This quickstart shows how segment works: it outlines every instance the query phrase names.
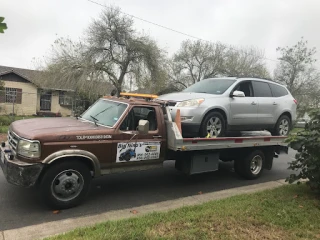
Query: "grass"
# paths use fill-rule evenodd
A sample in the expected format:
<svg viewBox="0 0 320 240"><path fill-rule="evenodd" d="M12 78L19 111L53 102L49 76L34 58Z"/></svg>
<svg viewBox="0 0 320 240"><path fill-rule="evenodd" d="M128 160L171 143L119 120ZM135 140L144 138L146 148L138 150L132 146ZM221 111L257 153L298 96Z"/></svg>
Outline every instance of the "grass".
<svg viewBox="0 0 320 240"><path fill-rule="evenodd" d="M0 126L0 133L7 133L8 131L9 126Z"/></svg>
<svg viewBox="0 0 320 240"><path fill-rule="evenodd" d="M0 116L0 133L7 133L8 131L9 125L14 121L25 119L34 118L38 116Z"/></svg>
<svg viewBox="0 0 320 240"><path fill-rule="evenodd" d="M50 238L50 240L91 239L140 239L200 239L291 239L320 239L320 202L318 197L309 191L305 185L287 185L282 187L253 194L247 195L241 195L221 200L209 202L201 205L181 208L165 213L153 213L148 215L115 221L110 221L90 227L75 230L64 235L60 235Z"/></svg>

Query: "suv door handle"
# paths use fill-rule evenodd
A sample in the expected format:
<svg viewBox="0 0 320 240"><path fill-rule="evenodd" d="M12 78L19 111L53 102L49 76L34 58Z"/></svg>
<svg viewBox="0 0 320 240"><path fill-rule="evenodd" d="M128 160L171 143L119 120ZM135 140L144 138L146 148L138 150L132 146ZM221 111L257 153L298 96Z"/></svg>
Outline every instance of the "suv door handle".
<svg viewBox="0 0 320 240"><path fill-rule="evenodd" d="M158 135L154 135L153 138L162 138L162 136Z"/></svg>
<svg viewBox="0 0 320 240"><path fill-rule="evenodd" d="M275 102L273 102L273 105L277 105L277 103Z"/></svg>
<svg viewBox="0 0 320 240"><path fill-rule="evenodd" d="M251 104L254 105L258 104L257 103L253 101Z"/></svg>

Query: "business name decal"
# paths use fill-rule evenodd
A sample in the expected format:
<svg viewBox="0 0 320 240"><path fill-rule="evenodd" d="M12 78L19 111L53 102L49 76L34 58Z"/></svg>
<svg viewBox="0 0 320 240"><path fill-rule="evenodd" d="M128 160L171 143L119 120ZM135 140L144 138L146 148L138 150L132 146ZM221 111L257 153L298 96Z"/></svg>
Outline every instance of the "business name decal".
<svg viewBox="0 0 320 240"><path fill-rule="evenodd" d="M106 139L110 139L113 137L110 135L84 135L80 136L76 136L77 140L99 140Z"/></svg>

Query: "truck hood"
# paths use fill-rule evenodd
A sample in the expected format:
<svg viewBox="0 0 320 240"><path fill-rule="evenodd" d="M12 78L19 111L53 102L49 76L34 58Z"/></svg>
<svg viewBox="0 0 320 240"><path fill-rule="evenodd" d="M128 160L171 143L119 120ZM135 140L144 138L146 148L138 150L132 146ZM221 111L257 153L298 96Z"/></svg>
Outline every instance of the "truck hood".
<svg viewBox="0 0 320 240"><path fill-rule="evenodd" d="M101 135L107 135L113 133L114 129L100 126L97 126L93 123L84 121L80 119L72 118L36 118L30 119L20 120L16 121L11 124L10 129L12 131L21 137L32 140L49 141L55 141L86 140L84 139L79 139L84 136Z"/></svg>
<svg viewBox="0 0 320 240"><path fill-rule="evenodd" d="M203 98L207 99L210 98L214 98L221 97L221 95L210 94L206 93L185 92L184 92L179 92L175 93L172 93L159 96L157 99L162 100L175 101L179 101L177 102L193 99Z"/></svg>

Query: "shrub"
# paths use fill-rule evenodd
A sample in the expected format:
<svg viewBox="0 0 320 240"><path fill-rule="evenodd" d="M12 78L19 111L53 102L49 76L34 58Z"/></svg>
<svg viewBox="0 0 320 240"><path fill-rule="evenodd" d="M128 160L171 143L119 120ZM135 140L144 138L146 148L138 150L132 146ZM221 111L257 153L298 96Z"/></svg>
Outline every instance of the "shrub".
<svg viewBox="0 0 320 240"><path fill-rule="evenodd" d="M290 164L289 169L298 171L298 173L290 175L286 180L290 183L296 182L299 184L301 179L307 179L307 185L313 190L320 192L320 110L316 110L310 113L311 119L306 125L303 131L290 135L287 141L289 142L289 146L297 151L295 158L296 159L288 164Z"/></svg>

